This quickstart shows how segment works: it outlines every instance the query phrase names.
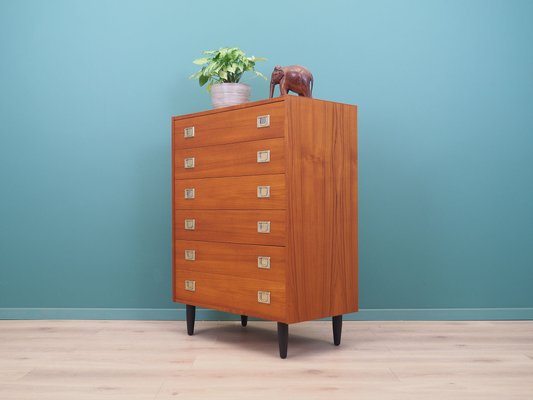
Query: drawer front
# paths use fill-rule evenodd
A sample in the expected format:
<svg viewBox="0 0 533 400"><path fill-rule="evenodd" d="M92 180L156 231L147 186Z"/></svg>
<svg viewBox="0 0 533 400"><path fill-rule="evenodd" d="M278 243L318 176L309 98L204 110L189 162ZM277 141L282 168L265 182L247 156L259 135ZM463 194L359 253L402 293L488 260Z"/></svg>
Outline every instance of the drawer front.
<svg viewBox="0 0 533 400"><path fill-rule="evenodd" d="M243 278L239 277L181 270L177 270L175 274L175 301L192 305L212 308L239 314L258 317L280 321L286 320L286 308L285 283Z"/></svg>
<svg viewBox="0 0 533 400"><path fill-rule="evenodd" d="M286 260L286 247L250 245L196 241L175 240L175 265L178 270L184 270L229 275L262 280L271 280L281 282L285 282Z"/></svg>
<svg viewBox="0 0 533 400"><path fill-rule="evenodd" d="M265 175L233 177L176 180L174 188L175 192L175 206L179 209L237 209L241 210L252 209L286 209L285 184L285 174L276 175Z"/></svg>
<svg viewBox="0 0 533 400"><path fill-rule="evenodd" d="M284 144L284 138L272 139L215 146L175 150L175 179L181 179L235 176L284 173L285 169Z"/></svg>
<svg viewBox="0 0 533 400"><path fill-rule="evenodd" d="M255 210L251 211L213 210L175 210L175 238L183 240L193 240L252 244L286 246L286 212L281 210Z"/></svg>
<svg viewBox="0 0 533 400"><path fill-rule="evenodd" d="M236 110L219 112L202 116L182 119L177 119L173 121L175 148L188 148L266 139L284 136L284 123L285 107L282 101L270 104L257 106ZM260 120L262 126L258 128L258 117L267 117ZM269 126L264 126L266 121Z"/></svg>

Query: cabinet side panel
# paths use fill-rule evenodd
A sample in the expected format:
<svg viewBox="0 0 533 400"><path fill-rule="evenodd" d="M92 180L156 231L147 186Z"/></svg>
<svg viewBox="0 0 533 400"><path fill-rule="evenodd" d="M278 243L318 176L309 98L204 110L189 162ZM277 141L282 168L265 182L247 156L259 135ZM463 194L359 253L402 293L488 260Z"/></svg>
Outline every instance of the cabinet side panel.
<svg viewBox="0 0 533 400"><path fill-rule="evenodd" d="M286 167L288 214L288 247L287 298L290 323L358 311L357 252L357 110L355 106L301 98L295 98L288 101L288 121Z"/></svg>
<svg viewBox="0 0 533 400"><path fill-rule="evenodd" d="M171 235L172 239L172 254L171 258L172 262L172 296L174 302L176 298L176 291L175 284L176 280L175 273L175 216L175 167L174 169L175 161L175 130L176 132L175 124L171 120L171 161L172 169L171 173L172 201L171 205L172 209L172 231Z"/></svg>

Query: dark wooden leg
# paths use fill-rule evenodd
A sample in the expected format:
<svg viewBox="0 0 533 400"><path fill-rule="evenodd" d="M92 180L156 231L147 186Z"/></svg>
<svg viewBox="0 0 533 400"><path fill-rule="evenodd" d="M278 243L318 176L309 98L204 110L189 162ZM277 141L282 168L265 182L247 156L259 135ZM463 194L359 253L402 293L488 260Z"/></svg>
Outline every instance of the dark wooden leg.
<svg viewBox="0 0 533 400"><path fill-rule="evenodd" d="M248 326L247 325L248 320L248 316L244 315L241 315L241 325L244 327Z"/></svg>
<svg viewBox="0 0 533 400"><path fill-rule="evenodd" d="M187 332L190 337L194 334L195 314L196 307L191 305L186 305L186 310L187 328Z"/></svg>
<svg viewBox="0 0 533 400"><path fill-rule="evenodd" d="M278 334L278 338L279 348L280 358L284 359L287 357L288 339L288 324L287 324L279 322L277 324Z"/></svg>
<svg viewBox="0 0 533 400"><path fill-rule="evenodd" d="M337 315L339 316L333 316L332 319L334 343L336 346L340 345L341 340L342 326L342 315Z"/></svg>

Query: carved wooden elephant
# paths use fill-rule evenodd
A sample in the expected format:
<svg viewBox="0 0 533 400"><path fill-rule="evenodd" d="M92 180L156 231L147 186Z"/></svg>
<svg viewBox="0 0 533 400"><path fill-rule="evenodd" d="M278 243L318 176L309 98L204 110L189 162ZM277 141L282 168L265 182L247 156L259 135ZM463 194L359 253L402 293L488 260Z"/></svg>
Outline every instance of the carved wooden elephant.
<svg viewBox="0 0 533 400"><path fill-rule="evenodd" d="M272 72L270 86L270 94L269 98L272 98L274 93L275 85L280 84L280 95L286 95L290 91L297 93L297 95L312 98L313 76L309 70L299 65L285 66L287 67L276 66Z"/></svg>

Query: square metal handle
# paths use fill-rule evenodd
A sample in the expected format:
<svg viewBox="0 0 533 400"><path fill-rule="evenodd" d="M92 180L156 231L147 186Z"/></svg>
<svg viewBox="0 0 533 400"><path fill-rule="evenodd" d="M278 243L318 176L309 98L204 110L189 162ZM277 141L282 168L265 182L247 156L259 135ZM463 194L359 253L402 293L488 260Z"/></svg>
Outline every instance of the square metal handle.
<svg viewBox="0 0 533 400"><path fill-rule="evenodd" d="M270 150L263 150L257 152L257 163L269 163L270 161Z"/></svg>
<svg viewBox="0 0 533 400"><path fill-rule="evenodd" d="M265 115L261 116L258 116L257 119L257 128L262 128L271 126L270 125L270 115Z"/></svg>
<svg viewBox="0 0 533 400"><path fill-rule="evenodd" d="M191 138L195 136L195 128L193 125L192 127L188 127L184 128L184 138Z"/></svg>
<svg viewBox="0 0 533 400"><path fill-rule="evenodd" d="M188 188L184 189L184 198L187 199L194 199L195 197L195 189L193 188Z"/></svg>
<svg viewBox="0 0 533 400"><path fill-rule="evenodd" d="M270 257L268 256L258 256L257 258L258 268L263 269L270 269Z"/></svg>
<svg viewBox="0 0 533 400"><path fill-rule="evenodd" d="M195 281L193 280L185 280L185 290L190 291L195 291Z"/></svg>
<svg viewBox="0 0 533 400"><path fill-rule="evenodd" d="M185 230L195 230L195 219L185 219L184 222L184 226Z"/></svg>
<svg viewBox="0 0 533 400"><path fill-rule="evenodd" d="M257 232L260 233L270 233L270 225L271 225L270 221L258 221L257 224Z"/></svg>
<svg viewBox="0 0 533 400"><path fill-rule="evenodd" d="M186 249L184 252L184 259L188 261L195 261L195 250Z"/></svg>
<svg viewBox="0 0 533 400"><path fill-rule="evenodd" d="M191 158L185 158L184 161L184 168L186 169L190 169L195 168L195 158L193 157L189 157Z"/></svg>
<svg viewBox="0 0 533 400"><path fill-rule="evenodd" d="M257 298L259 303L268 304L270 304L271 300L271 296L269 291L258 291L257 294Z"/></svg>
<svg viewBox="0 0 533 400"><path fill-rule="evenodd" d="M257 186L257 197L260 198L270 198L270 186Z"/></svg>

